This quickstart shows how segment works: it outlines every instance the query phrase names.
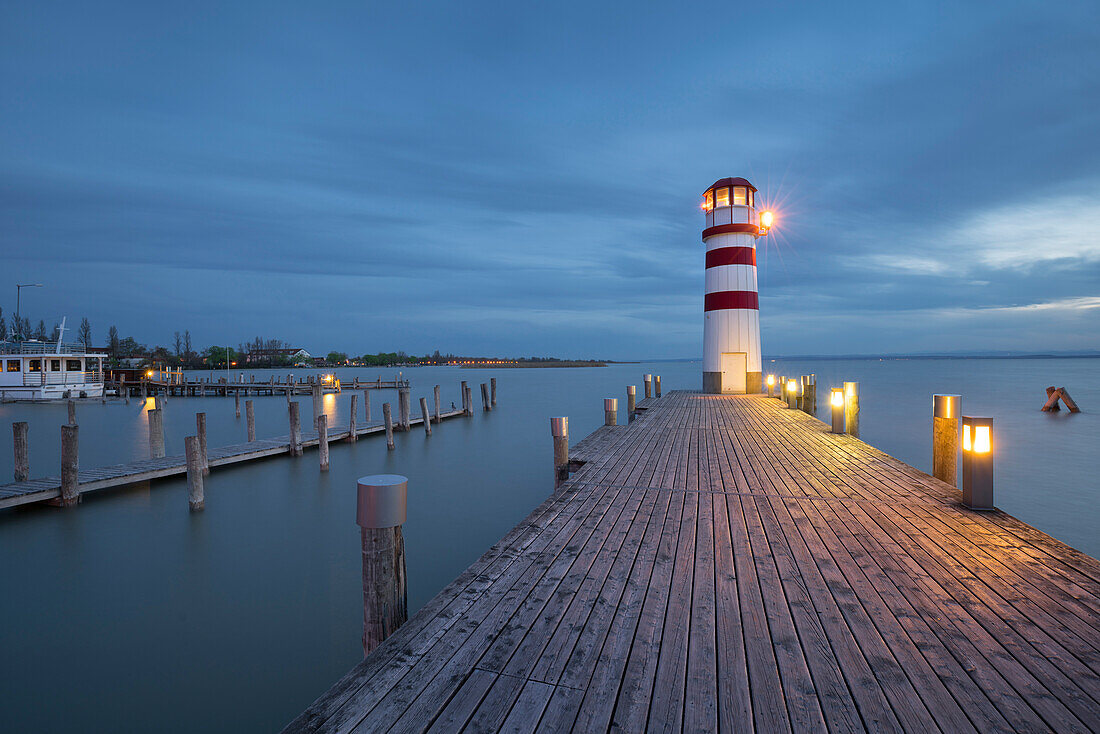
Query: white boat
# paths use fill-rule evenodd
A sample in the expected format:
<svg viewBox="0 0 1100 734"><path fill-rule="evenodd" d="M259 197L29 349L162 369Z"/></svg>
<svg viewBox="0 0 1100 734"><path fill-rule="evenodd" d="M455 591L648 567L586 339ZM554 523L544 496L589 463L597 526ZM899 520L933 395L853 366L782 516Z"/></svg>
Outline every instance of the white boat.
<svg viewBox="0 0 1100 734"><path fill-rule="evenodd" d="M30 340L17 342L0 342L0 400L44 401L71 398L98 398L104 395L104 361L108 356L103 353L96 353L80 344L68 344Z"/></svg>

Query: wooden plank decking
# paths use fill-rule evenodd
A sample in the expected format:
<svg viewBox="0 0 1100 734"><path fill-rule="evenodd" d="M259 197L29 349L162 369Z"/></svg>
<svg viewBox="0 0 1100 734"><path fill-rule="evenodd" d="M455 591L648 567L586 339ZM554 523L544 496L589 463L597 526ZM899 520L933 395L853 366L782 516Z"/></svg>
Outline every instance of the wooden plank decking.
<svg viewBox="0 0 1100 734"><path fill-rule="evenodd" d="M89 469L80 468L78 476L80 494L166 477L186 474L185 456L181 454ZM290 435L208 449L208 464L212 468L289 453L290 447ZM50 500L60 496L60 476L49 476L30 480L0 485L0 509L31 503ZM356 437L385 432L385 428L382 422L356 426ZM304 448L316 447L319 442L317 430L302 430L302 444ZM328 432L330 443L349 438L350 425L342 428L335 427ZM440 412L441 421L463 415L462 409ZM409 419L410 427L423 425L422 415Z"/></svg>
<svg viewBox="0 0 1100 734"><path fill-rule="evenodd" d="M287 727L287 731L739 731L1100 731L1100 563L1001 512L977 513L961 507L955 490L857 440L831 434L817 420L762 397L720 397L678 392L653 400L631 425L599 429L572 451L586 462L574 477Z"/></svg>

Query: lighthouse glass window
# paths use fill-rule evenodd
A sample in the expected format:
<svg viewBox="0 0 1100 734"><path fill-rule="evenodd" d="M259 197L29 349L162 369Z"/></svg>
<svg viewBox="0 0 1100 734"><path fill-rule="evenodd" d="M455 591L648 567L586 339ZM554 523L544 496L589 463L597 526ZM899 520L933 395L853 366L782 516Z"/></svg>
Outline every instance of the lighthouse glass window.
<svg viewBox="0 0 1100 734"><path fill-rule="evenodd" d="M714 202L713 191L708 190L705 195L704 208L708 213L714 208Z"/></svg>
<svg viewBox="0 0 1100 734"><path fill-rule="evenodd" d="M733 187L733 205L743 206L747 205L746 193L747 191L746 187Z"/></svg>
<svg viewBox="0 0 1100 734"><path fill-rule="evenodd" d="M716 200L716 207L726 207L730 205L729 194L729 188L720 188L715 190Z"/></svg>

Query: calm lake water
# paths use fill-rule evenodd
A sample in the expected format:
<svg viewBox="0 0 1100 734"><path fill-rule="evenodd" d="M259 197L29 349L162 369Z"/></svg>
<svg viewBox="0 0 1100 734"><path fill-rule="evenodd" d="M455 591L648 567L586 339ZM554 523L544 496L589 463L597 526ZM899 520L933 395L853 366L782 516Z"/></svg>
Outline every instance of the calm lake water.
<svg viewBox="0 0 1100 734"><path fill-rule="evenodd" d="M37 506L0 512L0 729L8 731L273 731L287 723L361 658L361 559L355 513L356 477L395 472L409 477L408 521L405 528L411 610L419 608L552 492L550 415L568 415L574 443L603 422L602 397L618 397L625 408L625 385L639 386L644 372L661 373L664 390L699 388L699 362L616 365L603 368L488 370L420 368L403 371L412 381L413 405L440 383L445 405L460 404L458 382L468 380L480 406L478 383L498 377L498 409L444 422L427 438L420 429L396 435L397 451L390 452L378 436L332 447L331 472L319 474L315 450L300 459L278 458L214 471L206 480L206 512L189 514L183 478L88 496L72 511ZM931 395L938 392L963 394L963 413L994 416L996 503L1000 508L1094 556L1100 554L1100 481L1094 467L1100 442L1100 394L1097 359L999 360L769 361L764 370L785 374L817 373L821 416L826 417L828 387L850 380L860 381L862 439L925 471L930 470ZM79 405L81 465L86 468L147 457L147 429L142 402ZM174 398L164 406L168 452L181 454L184 436L194 433L194 413L207 411L210 447L245 441L245 425L226 398ZM11 421L30 422L31 475L57 474L64 405L4 404L0 411L7 446ZM287 433L285 398L254 397L259 438ZM1066 386L1085 412L1077 415L1040 413L1047 385ZM350 392L324 399L331 424L346 425ZM391 378L398 370L340 370L340 377ZM371 391L373 417L380 420L383 401L397 402L393 391ZM12 453L0 450L0 478L12 477Z"/></svg>

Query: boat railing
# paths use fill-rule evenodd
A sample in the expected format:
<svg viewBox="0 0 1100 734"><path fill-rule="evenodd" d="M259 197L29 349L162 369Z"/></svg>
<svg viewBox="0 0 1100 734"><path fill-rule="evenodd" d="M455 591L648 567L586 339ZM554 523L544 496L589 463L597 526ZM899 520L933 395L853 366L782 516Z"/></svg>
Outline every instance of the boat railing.
<svg viewBox="0 0 1100 734"><path fill-rule="evenodd" d="M0 354L63 354L80 355L92 353L90 349L81 344L64 343L59 345L55 342L27 341L2 341L0 345Z"/></svg>
<svg viewBox="0 0 1100 734"><path fill-rule="evenodd" d="M23 385L28 387L52 385L76 385L92 383L98 383L103 381L103 371L94 370L90 371L77 371L37 372L23 373Z"/></svg>

